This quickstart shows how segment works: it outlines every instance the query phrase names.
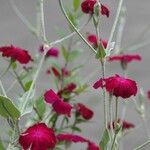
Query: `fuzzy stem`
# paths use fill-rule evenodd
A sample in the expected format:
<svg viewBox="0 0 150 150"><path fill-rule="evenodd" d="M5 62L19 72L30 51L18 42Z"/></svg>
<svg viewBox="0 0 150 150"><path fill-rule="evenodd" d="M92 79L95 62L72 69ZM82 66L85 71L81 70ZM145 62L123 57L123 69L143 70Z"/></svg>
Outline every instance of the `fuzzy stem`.
<svg viewBox="0 0 150 150"><path fill-rule="evenodd" d="M106 96L106 92L104 88L103 89L103 98L104 102L103 100L104 106L104 125L105 129L109 128L107 126L107 120L108 122L107 117L107 105ZM105 79L105 60L103 61L101 61L102 71L102 78Z"/></svg>
<svg viewBox="0 0 150 150"><path fill-rule="evenodd" d="M133 150L138 150L143 148L149 144L150 144L150 140L148 140L148 141L144 143Z"/></svg>
<svg viewBox="0 0 150 150"><path fill-rule="evenodd" d="M114 134L112 122L113 121L112 118L112 96L113 95L109 94L109 114L110 126L112 137Z"/></svg>
<svg viewBox="0 0 150 150"><path fill-rule="evenodd" d="M96 53L96 51L88 42L79 31L74 25L70 19L69 18L65 9L64 8L62 0L57 0L59 1L59 5L61 9L61 10L68 22L74 30L80 37L91 50L95 53Z"/></svg>
<svg viewBox="0 0 150 150"><path fill-rule="evenodd" d="M25 93L26 91L26 90L23 84L21 79L20 78L17 72L13 69L13 71L15 75L18 82L22 88Z"/></svg>
<svg viewBox="0 0 150 150"><path fill-rule="evenodd" d="M3 95L6 97L7 97L6 92L4 88L1 80L0 81L0 86L2 90Z"/></svg>
<svg viewBox="0 0 150 150"><path fill-rule="evenodd" d="M118 119L119 106L118 103L118 98L116 98L115 103L115 108L116 106L115 111L115 126L114 124L115 129L115 133L112 144L111 149L112 150L113 150L115 143L117 137L118 131L116 131Z"/></svg>
<svg viewBox="0 0 150 150"><path fill-rule="evenodd" d="M77 32L75 31L66 36L57 40L50 43L48 45L52 46L60 43L68 39L77 34ZM84 24L79 28L76 30L80 31L90 22L91 18L91 16L90 16L85 24Z"/></svg>
<svg viewBox="0 0 150 150"><path fill-rule="evenodd" d="M38 65L38 67L34 77L31 85L27 95L25 99L25 102L23 106L22 107L22 113L24 111L27 104L33 88L34 88L35 84L41 70L45 57L47 53L48 49L47 46L45 49L45 45L44 46L44 52L40 61ZM42 30L43 36L42 34L43 39L43 43L45 44L46 43L46 36L45 31L44 16L43 1L44 0L40 0L40 7L41 13L40 11L41 16L41 20Z"/></svg>
<svg viewBox="0 0 150 150"><path fill-rule="evenodd" d="M47 43L46 33L45 29L45 25L44 12L44 0L40 0L40 10L41 18L40 16L41 23L41 27L42 35L41 35L43 38L43 42L46 43Z"/></svg>
<svg viewBox="0 0 150 150"><path fill-rule="evenodd" d="M112 27L111 31L108 42L106 50L107 49L108 51L108 47L109 48L113 38L116 28L119 18L119 17L121 10L123 2L123 0L120 0L118 6L116 15L114 23Z"/></svg>

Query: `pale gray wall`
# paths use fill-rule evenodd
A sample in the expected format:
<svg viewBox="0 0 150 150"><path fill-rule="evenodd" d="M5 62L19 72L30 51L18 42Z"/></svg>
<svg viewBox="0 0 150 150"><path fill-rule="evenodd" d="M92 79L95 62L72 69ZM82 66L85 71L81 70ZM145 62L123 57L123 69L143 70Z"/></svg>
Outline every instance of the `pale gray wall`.
<svg viewBox="0 0 150 150"><path fill-rule="evenodd" d="M13 44L29 49L32 53L36 52L38 47L40 43L28 30L20 20L15 14L10 5L9 0L0 0L0 45ZM150 24L150 0L124 0L128 11L127 14L127 21L124 33L123 40L123 47L131 43L148 24ZM86 94L81 96L80 101L83 101L92 107L95 111L95 116L92 122L84 127L83 132L84 135L96 141L98 141L99 134L102 130L102 128L99 131L99 127L102 127L103 120L102 115L103 109L102 102L98 98L98 92L92 91L86 95ZM66 29L66 20L61 14L60 9L59 11L58 6L57 0L47 0L45 12L46 14L46 28L47 34L50 40L54 40L58 37L55 32L55 27L60 27ZM145 47L136 51L141 54L143 58L142 62L138 63L132 63L129 68L131 72L131 76L137 81L139 85L144 87L145 91L150 87L149 80L150 76L149 57L150 52L149 46ZM144 131L143 127L137 130L129 135L124 139L124 149L129 150L133 149L137 145L141 143L147 139L145 129ZM19 8L24 15L34 24L35 20L36 0L15 0ZM118 0L103 0L103 2L109 6L111 15L109 19L103 19L104 21L102 28L102 34L105 39L107 39L113 22L116 8ZM87 58L88 60L82 74L83 77L88 75L89 73L99 69L98 64L90 53L86 46L85 49L86 57L82 58L83 63ZM133 106L129 105L126 118L130 121L138 125L141 124L141 120L135 112ZM114 64L109 66L107 71L112 73L116 73L120 71L119 65ZM48 87L46 79L42 79L46 76L41 77L42 82L38 84L39 88L44 88L44 89ZM5 87L7 88L11 82L12 79L10 79L6 76L4 79ZM4 63L0 57L0 70L4 69ZM85 31L93 31L90 26L85 29ZM96 75L90 82L91 85L94 80L100 75ZM1 127L7 123L1 122ZM14 89L14 92L18 92L19 89ZM150 104L149 101L147 107L150 108ZM149 115L149 108L148 110L148 118L150 118ZM150 33L149 35L146 39L150 38ZM95 96L93 96L92 92L94 92ZM149 150L148 146L145 150ZM72 0L69 0L66 2L70 2ZM76 145L74 149L76 149Z"/></svg>

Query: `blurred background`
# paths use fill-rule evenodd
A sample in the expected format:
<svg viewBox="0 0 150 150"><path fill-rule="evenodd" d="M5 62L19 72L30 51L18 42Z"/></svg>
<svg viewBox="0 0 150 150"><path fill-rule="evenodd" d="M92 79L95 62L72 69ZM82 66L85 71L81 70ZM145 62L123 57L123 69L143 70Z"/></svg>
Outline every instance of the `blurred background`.
<svg viewBox="0 0 150 150"><path fill-rule="evenodd" d="M30 33L28 29L16 15L10 4L10 0L0 0L0 46L12 44L22 47L29 50L32 54L36 54L41 43L34 35ZM150 6L150 1L146 0L125 0L124 5L127 9L127 17L124 32L123 34L122 47L126 47L132 44L139 36L138 44L144 41L150 41ZM91 88L88 92L78 97L78 101L81 101L85 103L93 109L95 113L94 117L91 122L87 124L82 126L84 136L89 138L94 141L98 142L98 140L101 136L103 121L103 105L102 100L99 96L99 93ZM129 76L137 81L138 85L146 91L150 88L149 80L150 76L150 69L149 64L150 58L150 54L149 50L150 42L149 45L144 46L131 52L135 54L137 53L142 56L142 62L134 62L129 65ZM59 37L56 31L56 28L60 28L68 33L66 20L59 9L57 0L47 0L45 4L45 20L47 37L48 37L50 41L54 41ZM133 103L131 99L129 102L125 119L133 123L137 126L139 126L135 131L126 136L122 142L122 147L127 150L131 150L148 139L145 129L140 117L136 113L134 105L129 105ZM83 63L86 65L82 70L81 75L88 83L92 85L95 80L101 75L101 71L100 64L95 60L95 56L91 55L90 51L83 43L82 46L83 52L79 60L75 63ZM102 3L109 7L110 11L110 18L103 17L101 29L101 38L108 39L114 19L118 2L118 0L102 0ZM17 6L24 16L34 25L36 24L36 6L37 0L14 0ZM39 91L49 88L51 83L46 75L41 73L40 78L37 83L37 87ZM110 74L119 73L120 75L121 69L118 63L107 64L107 75ZM3 78L4 87L7 89L13 81L9 74ZM4 133L7 123L2 119L0 119L0 131L1 135L6 136ZM148 128L150 124L150 103L147 99L146 103ZM17 85L8 95L14 98L19 93L20 89ZM0 56L0 73L6 68L6 64ZM88 32L93 33L94 31L91 24L84 28L83 33ZM71 0L64 0L64 4L68 5L73 1ZM81 23L85 22L87 16L84 16ZM90 79L86 78L92 72L93 74ZM150 148L146 146L145 150L149 150ZM80 149L84 149L79 144ZM145 33L140 37L141 33ZM74 146L74 150L78 148ZM142 32L145 30L147 32Z"/></svg>

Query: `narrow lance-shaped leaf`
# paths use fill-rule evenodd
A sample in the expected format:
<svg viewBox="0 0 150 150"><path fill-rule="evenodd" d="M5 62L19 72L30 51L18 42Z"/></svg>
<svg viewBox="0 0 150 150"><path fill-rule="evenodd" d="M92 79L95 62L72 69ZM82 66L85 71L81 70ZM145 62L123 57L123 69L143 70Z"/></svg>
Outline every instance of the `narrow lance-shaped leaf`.
<svg viewBox="0 0 150 150"><path fill-rule="evenodd" d="M4 146L0 137L0 150L5 150Z"/></svg>
<svg viewBox="0 0 150 150"><path fill-rule="evenodd" d="M109 133L107 129L106 128L103 134L102 138L100 142L100 146L101 150L107 150L107 146L110 139Z"/></svg>
<svg viewBox="0 0 150 150"><path fill-rule="evenodd" d="M22 116L26 114L31 113L33 109L33 99L35 91L34 89L32 90L27 102L25 101L28 94L28 92L25 92L22 97L19 98L18 107L21 113L21 117ZM22 107L25 105L25 108Z"/></svg>
<svg viewBox="0 0 150 150"><path fill-rule="evenodd" d="M62 53L65 60L66 61L68 61L68 53L65 47L62 45L61 48Z"/></svg>
<svg viewBox="0 0 150 150"><path fill-rule="evenodd" d="M5 118L9 118L9 117L13 119L18 119L20 117L20 113L18 109L17 108L9 98L2 96L0 96L0 115Z"/></svg>
<svg viewBox="0 0 150 150"><path fill-rule="evenodd" d="M80 6L80 0L73 0L73 6L75 11L77 11Z"/></svg>
<svg viewBox="0 0 150 150"><path fill-rule="evenodd" d="M96 54L96 58L99 59L105 58L106 54L105 50L102 45L103 44L99 44L98 49Z"/></svg>

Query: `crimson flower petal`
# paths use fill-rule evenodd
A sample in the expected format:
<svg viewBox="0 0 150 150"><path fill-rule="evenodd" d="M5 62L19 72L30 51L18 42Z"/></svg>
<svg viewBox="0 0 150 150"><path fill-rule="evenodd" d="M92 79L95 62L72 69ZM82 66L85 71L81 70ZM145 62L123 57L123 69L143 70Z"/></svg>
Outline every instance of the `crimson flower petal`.
<svg viewBox="0 0 150 150"><path fill-rule="evenodd" d="M125 78L118 75L116 75L105 79L103 79L103 82L105 82L103 86L102 79L98 80L94 85L93 87L96 89L100 87L105 87L108 92L113 94L113 95L117 97L128 98L132 96L133 95L134 97L137 93L137 87L136 82L130 79Z"/></svg>
<svg viewBox="0 0 150 150"><path fill-rule="evenodd" d="M81 9L83 13L89 14L93 14L94 12L94 7L97 1L95 0L84 0L81 4ZM106 16L109 17L110 13L109 9L105 6L101 4L100 8L101 6L100 11L101 9L101 14Z"/></svg>
<svg viewBox="0 0 150 150"><path fill-rule="evenodd" d="M56 93L55 95L55 92L51 89L49 90L44 94L44 98L46 102L52 104L58 100L60 100L60 99Z"/></svg>
<svg viewBox="0 0 150 150"><path fill-rule="evenodd" d="M80 136L72 134L70 134L66 133L68 134L61 134L57 135L58 142L59 141L63 141L76 142L74 143L81 142L82 143L87 142L87 139L84 138Z"/></svg>
<svg viewBox="0 0 150 150"><path fill-rule="evenodd" d="M59 98L59 96L51 89L49 90L44 94L44 98L47 103L52 104L52 106L55 112L61 115L62 113L62 115L66 115L70 117L71 111L72 107L73 108L69 103L65 102Z"/></svg>
<svg viewBox="0 0 150 150"><path fill-rule="evenodd" d="M78 112L84 119L88 120L92 118L94 113L93 112L92 110L87 107L83 104L81 103L77 103L77 104L76 108Z"/></svg>
<svg viewBox="0 0 150 150"><path fill-rule="evenodd" d="M79 142L83 143L87 143L88 145L88 150L100 150L98 146L93 142L92 142L89 140L85 138L78 135L73 134L69 134L67 133L65 134L61 134L57 135L58 142L59 141L65 141L77 143Z"/></svg>
<svg viewBox="0 0 150 150"><path fill-rule="evenodd" d="M47 52L46 57L56 57L56 59L59 55L59 51L58 48L54 47L50 48ZM44 51L43 45L42 44L39 48L39 52L43 53Z"/></svg>
<svg viewBox="0 0 150 150"><path fill-rule="evenodd" d="M41 146L42 146L42 150L48 150L50 148L54 148L56 144L56 137L54 133L53 129L49 128L46 124L42 123L37 123L39 124L36 124L28 128L25 132L21 133L20 137L19 138L19 142L20 144L23 148L25 150L31 149L32 150L41 150Z"/></svg>
<svg viewBox="0 0 150 150"><path fill-rule="evenodd" d="M105 16L109 17L110 13L109 9L104 5L101 4L101 14L103 15L107 15Z"/></svg>
<svg viewBox="0 0 150 150"><path fill-rule="evenodd" d="M53 73L55 76L55 77L60 78L61 75L58 70L54 67L51 68L51 69Z"/></svg>
<svg viewBox="0 0 150 150"><path fill-rule="evenodd" d="M120 55L110 56L108 60L110 61L114 61L127 62L128 63L134 61L141 61L141 59L142 59L140 55L133 55L129 54L131 55L127 54L123 54L125 55Z"/></svg>
<svg viewBox="0 0 150 150"><path fill-rule="evenodd" d="M28 53L28 51L21 48L16 47L12 45L10 46L8 46L0 47L0 51L2 54L2 56L7 57L9 57L14 60L17 61L22 64L26 64L30 61L33 61L31 57Z"/></svg>
<svg viewBox="0 0 150 150"><path fill-rule="evenodd" d="M94 5L96 4L96 0L86 0L82 2L81 6L82 12L86 13L87 14L92 14L94 10Z"/></svg>
<svg viewBox="0 0 150 150"><path fill-rule="evenodd" d="M93 88L96 89L101 88L99 87L103 88L103 79L101 77L99 80L94 83Z"/></svg>
<svg viewBox="0 0 150 150"><path fill-rule="evenodd" d="M148 91L147 94L148 99L150 99L150 91Z"/></svg>
<svg viewBox="0 0 150 150"><path fill-rule="evenodd" d="M95 143L91 142L89 142L88 145L88 150L100 150L100 149Z"/></svg>
<svg viewBox="0 0 150 150"><path fill-rule="evenodd" d="M53 105L52 105L55 112L56 112L61 115L66 115L70 117L72 108L73 108L70 104L61 100L57 100L54 104L53 102Z"/></svg>
<svg viewBox="0 0 150 150"><path fill-rule="evenodd" d="M57 48L53 47L49 49L46 55L48 57L56 57L56 59L59 55L59 50Z"/></svg>

